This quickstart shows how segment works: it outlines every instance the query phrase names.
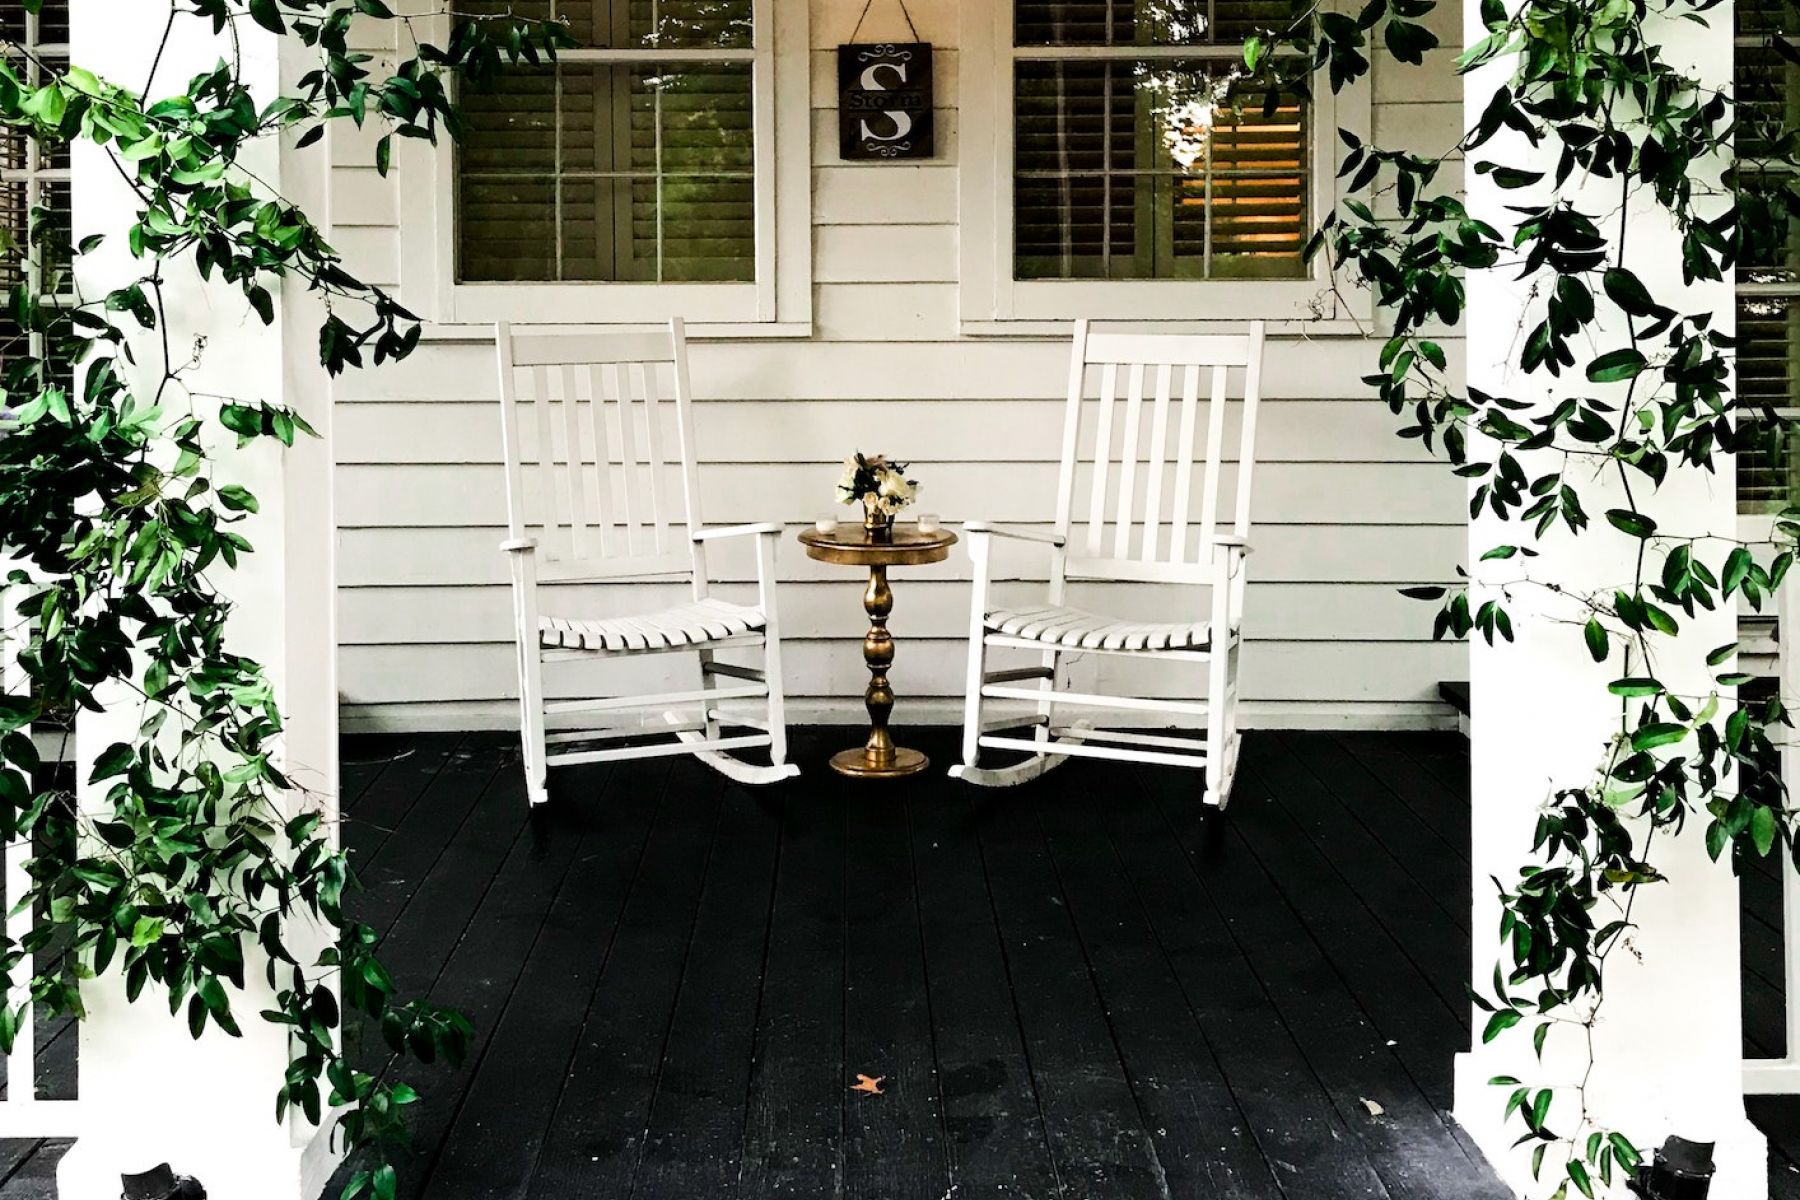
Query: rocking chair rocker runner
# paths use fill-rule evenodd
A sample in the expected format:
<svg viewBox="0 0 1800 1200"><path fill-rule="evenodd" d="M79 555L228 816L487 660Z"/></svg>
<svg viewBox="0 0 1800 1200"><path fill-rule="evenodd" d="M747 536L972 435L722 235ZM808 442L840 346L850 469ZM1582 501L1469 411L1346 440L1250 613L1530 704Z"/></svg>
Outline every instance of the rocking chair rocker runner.
<svg viewBox="0 0 1800 1200"><path fill-rule="evenodd" d="M987 787L1025 782L1075 756L1205 768L1205 803L1222 808L1228 801L1238 756L1238 668L1264 328L1260 322L1234 337L1091 333L1085 320L1075 329L1054 527L1011 528L984 522L966 524L975 572L962 761L950 774ZM1070 654L1205 665L1209 684L1205 701L1078 693L1065 690L1064 659ZM1067 604L1070 581L1107 581L1206 586L1209 608L1157 624L1116 619ZM1050 556L1048 595L1043 603L1006 607L991 600L992 546L997 538L1045 546ZM1122 710L1150 720L1205 716L1205 739L1058 721L1058 708ZM1241 371L1243 382L1232 501L1223 512L1229 372ZM989 670L990 649L1038 651L1040 665ZM983 707L988 700L1031 701L1034 712L987 719ZM1024 751L1030 756L1010 766L981 766L983 750ZM1074 530L1078 489L1086 493L1085 530L1078 541ZM1092 434L1083 438L1083 414L1092 409ZM1088 399L1092 375L1098 375L1098 398ZM1201 397L1202 373L1210 373L1208 395Z"/></svg>
<svg viewBox="0 0 1800 1200"><path fill-rule="evenodd" d="M770 523L707 529L698 526L698 482L684 326L676 319L667 334L516 335L503 323L497 329L510 538L501 547L511 560L525 767L531 804L544 803L549 765L692 754L741 783L769 783L799 773L787 758L773 562L781 526ZM574 661L628 663L673 653L698 655L697 689L659 694L546 702L543 665ZM567 612L565 599L544 597L539 585L658 578L691 583L692 602L653 612L599 618ZM714 541L754 538L760 586L758 604L742 605L709 596L706 551ZM640 714L637 726L546 730L548 717ZM716 661L721 649L763 648L762 669ZM722 709L723 701L763 700L761 713ZM770 765L745 762L735 752L767 747ZM653 733L674 735L674 741L604 746ZM519 409L529 405L532 421L522 428ZM676 443L664 457L669 426Z"/></svg>

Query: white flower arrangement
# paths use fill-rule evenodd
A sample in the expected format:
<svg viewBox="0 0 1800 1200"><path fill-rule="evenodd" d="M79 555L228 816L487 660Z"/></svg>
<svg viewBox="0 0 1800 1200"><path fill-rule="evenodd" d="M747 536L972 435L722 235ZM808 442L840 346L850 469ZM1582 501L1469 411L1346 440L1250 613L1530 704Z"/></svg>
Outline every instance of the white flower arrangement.
<svg viewBox="0 0 1800 1200"><path fill-rule="evenodd" d="M892 517L916 499L919 486L917 482L906 478L907 464L889 461L882 455L865 455L859 452L844 459L842 474L836 486L839 502L846 505L862 503L868 512Z"/></svg>

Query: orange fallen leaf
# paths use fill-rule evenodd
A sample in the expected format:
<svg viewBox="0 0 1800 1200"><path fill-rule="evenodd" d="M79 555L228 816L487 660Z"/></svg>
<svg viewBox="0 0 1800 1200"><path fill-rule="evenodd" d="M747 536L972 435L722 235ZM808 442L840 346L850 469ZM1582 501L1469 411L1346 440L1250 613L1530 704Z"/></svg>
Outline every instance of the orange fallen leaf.
<svg viewBox="0 0 1800 1200"><path fill-rule="evenodd" d="M882 1085L886 1078L885 1076L873 1077L857 1072L856 1077L857 1081L849 1090L875 1095L885 1094Z"/></svg>

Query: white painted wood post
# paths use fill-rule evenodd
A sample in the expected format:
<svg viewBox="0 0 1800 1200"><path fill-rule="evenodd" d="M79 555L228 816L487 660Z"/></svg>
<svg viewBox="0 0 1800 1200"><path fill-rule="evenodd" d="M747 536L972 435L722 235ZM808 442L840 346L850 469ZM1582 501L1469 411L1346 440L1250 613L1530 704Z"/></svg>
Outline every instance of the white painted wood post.
<svg viewBox="0 0 1800 1200"><path fill-rule="evenodd" d="M267 446L246 455L231 453L229 434L223 440L225 474L258 494L263 511L242 530L256 548L241 570L214 575L236 606L230 631L233 647L266 665L287 721L282 764L309 794L293 804L319 804L335 830L336 700L328 388L316 364L316 335L300 336L315 315L296 287L283 288L277 324L265 328L231 290L204 287L187 264L175 264L168 273L169 331L175 355L186 356L200 335L207 340L191 390L294 404L325 437L284 455ZM196 1042L156 994L128 1004L116 971L83 987L89 1017L80 1026L82 1133L57 1170L60 1200L115 1200L122 1173L143 1171L163 1161L200 1179L214 1197L307 1200L319 1194L333 1167L331 1143L297 1115L278 1124L274 1102L289 1055L288 1036L256 1015L269 1005L258 948L246 946L248 989L232 996L244 1037L232 1039L211 1028ZM172 0L86 0L72 7L72 57L78 64L135 89L143 88ZM106 247L81 262L83 292L94 296L143 270L129 259L120 231L133 210L132 200L102 150L78 143L73 156L75 234L108 233ZM154 92L170 93L232 52L203 22L184 16L174 23L179 37L162 55ZM244 72L260 104L269 102L297 64L282 57L293 52L246 20L235 23ZM136 707L122 694L107 712L84 720L77 742L82 757L136 729ZM287 194L322 219L323 157L312 176L297 171ZM254 169L267 182L283 179L281 156L271 143L257 148ZM148 368L160 365L160 349L148 341L136 349ZM318 931L296 930L290 936L302 946ZM83 804L104 802L84 789Z"/></svg>
<svg viewBox="0 0 1800 1200"><path fill-rule="evenodd" d="M1658 836L1652 859L1669 881L1642 889L1631 917L1639 929L1606 966L1606 1002L1593 1041L1597 1065L1588 1090L1592 1117L1648 1149L1671 1133L1719 1143L1714 1196L1752 1199L1767 1196L1766 1141L1746 1120L1742 1099L1738 887L1729 867L1706 858L1701 819L1678 838ZM1488 994L1497 956L1498 905L1490 875L1510 884L1530 854L1538 809L1558 786L1587 786L1620 720L1604 685L1625 672L1618 658L1599 666L1584 652L1574 606L1530 585L1512 588L1509 606L1518 643L1491 648L1472 638L1473 985ZM1548 1194L1556 1184L1530 1186L1529 1147L1511 1148L1523 1126L1501 1121L1507 1093L1487 1082L1497 1074L1562 1085L1574 1083L1586 1062L1578 1030L1553 1030L1542 1065L1533 1060L1529 1022L1486 1046L1478 1044L1486 1013L1475 1012L1476 1046L1457 1061L1456 1115L1506 1180L1530 1196ZM1522 346L1521 319L1540 320L1543 303L1499 270L1469 280L1468 383L1487 392L1537 402L1578 393L1620 399L1624 388L1566 379L1552 389L1507 367ZM1630 581L1637 544L1598 518L1624 500L1616 476L1583 474L1579 485L1594 526L1577 538L1559 530L1540 544L1528 574L1582 592ZM1629 213L1629 264L1657 297L1685 312L1711 312L1728 329L1735 309L1729 283L1680 288L1678 240L1661 210L1645 199ZM1729 456L1716 476L1676 467L1661 490L1637 486L1637 500L1670 532L1735 536L1735 480ZM1665 649L1657 670L1674 691L1704 693L1713 687L1703 656L1736 638L1736 605L1684 619L1679 654ZM1512 166L1554 168L1555 138L1534 150L1509 131L1483 152L1470 155L1465 183L1472 211L1505 229L1512 225L1502 207L1541 200L1534 192L1501 192L1472 166L1496 155ZM1728 4L1708 13L1709 29L1684 22L1666 29L1673 57L1695 63L1722 88L1730 86L1732 21ZM1500 60L1467 77L1463 111L1472 123L1512 68ZM1485 513L1471 524L1470 561L1493 545L1529 536L1519 523L1500 523ZM1624 318L1602 299L1595 353L1626 344ZM1620 190L1616 180L1595 180L1577 202L1584 212L1613 213ZM1479 564L1479 599L1526 572L1516 561ZM1548 1124L1569 1133L1576 1106L1572 1089L1558 1092ZM1469 39L1481 36L1475 4L1464 16ZM1546 1167L1560 1173L1562 1161L1554 1151ZM1712 562L1724 552L1717 542L1705 552Z"/></svg>

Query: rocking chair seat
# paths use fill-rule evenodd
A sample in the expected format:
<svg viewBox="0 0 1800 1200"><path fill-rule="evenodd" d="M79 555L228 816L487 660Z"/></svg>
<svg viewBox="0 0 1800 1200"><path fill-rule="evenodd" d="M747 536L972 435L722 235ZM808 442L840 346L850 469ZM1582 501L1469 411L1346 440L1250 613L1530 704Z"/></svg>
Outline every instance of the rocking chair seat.
<svg viewBox="0 0 1800 1200"><path fill-rule="evenodd" d="M539 619L539 641L543 647L615 652L650 651L696 647L764 629L767 623L763 610L710 597L690 604L639 615L590 620L541 615Z"/></svg>
<svg viewBox="0 0 1800 1200"><path fill-rule="evenodd" d="M1073 607L1046 605L993 610L984 616L985 628L1006 635L1052 646L1126 651L1207 650L1211 643L1211 622L1205 621L1178 623L1152 623L1130 622Z"/></svg>

